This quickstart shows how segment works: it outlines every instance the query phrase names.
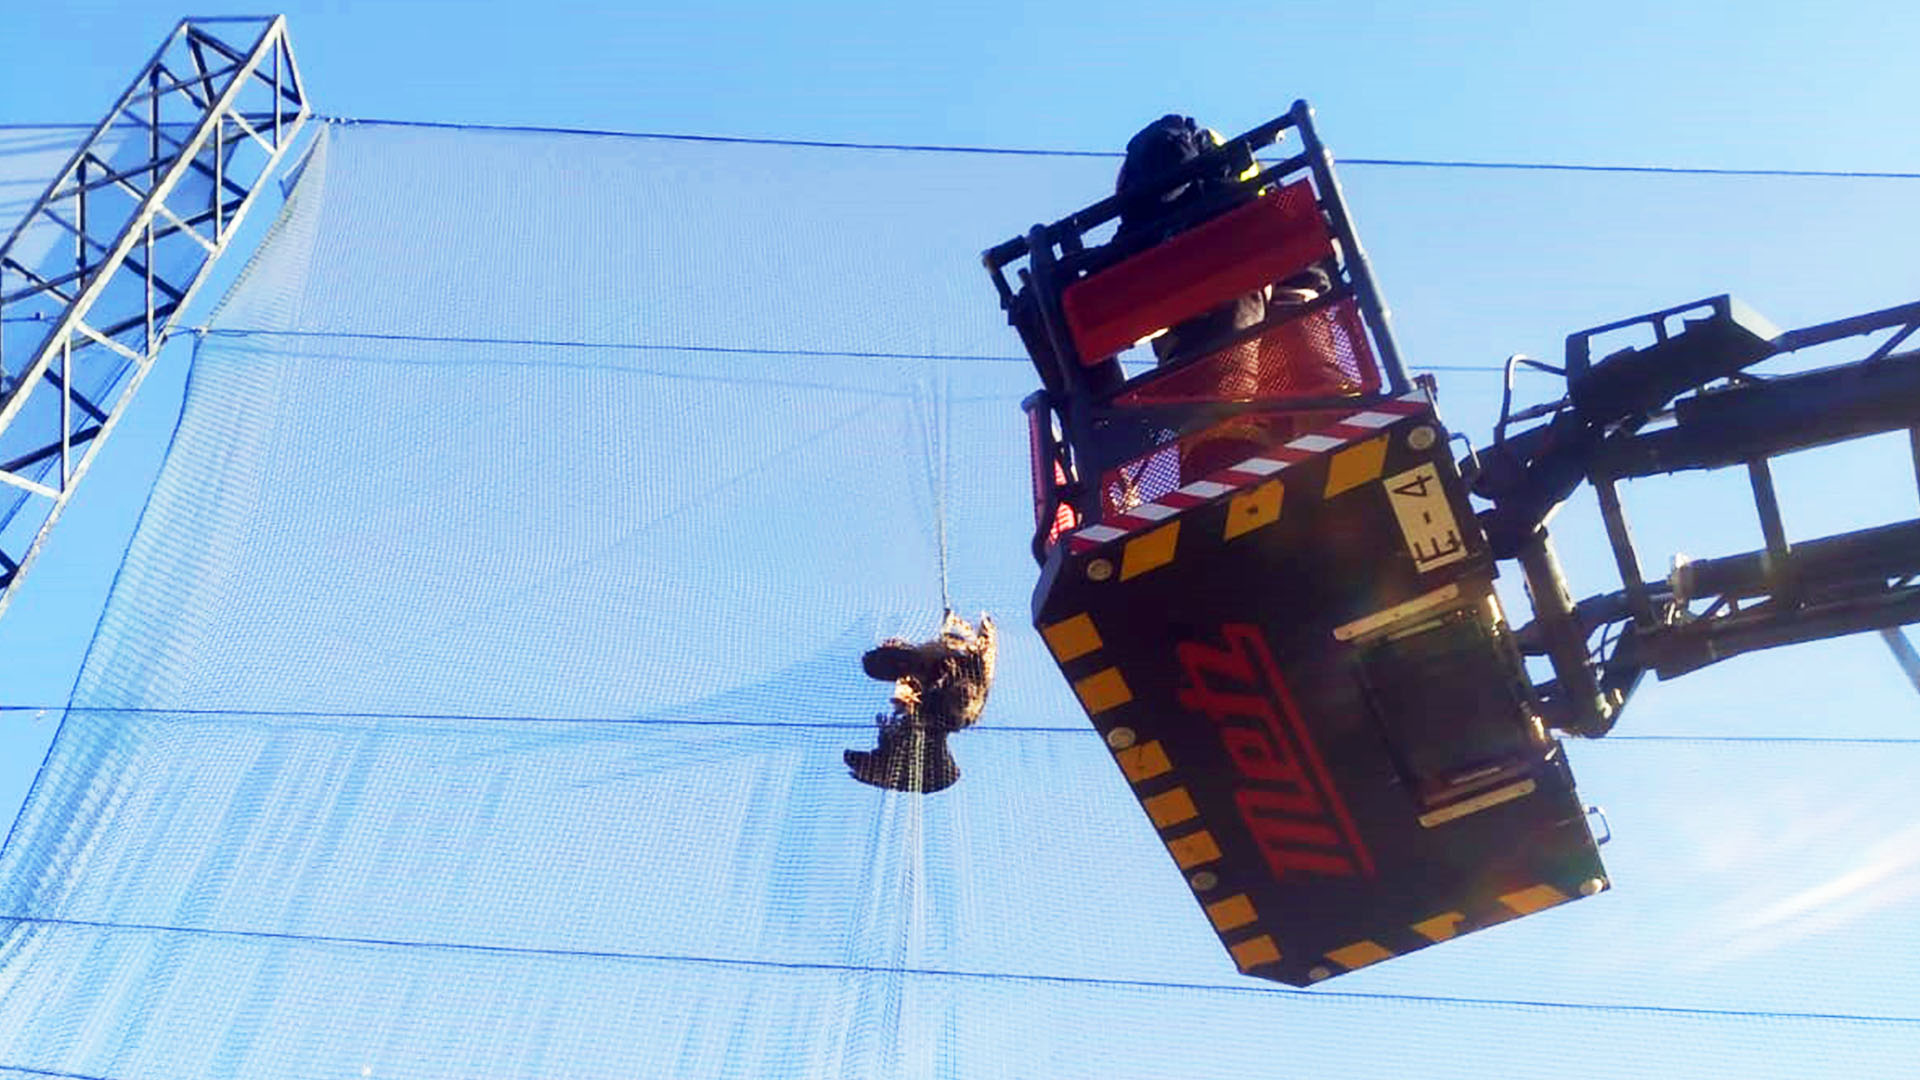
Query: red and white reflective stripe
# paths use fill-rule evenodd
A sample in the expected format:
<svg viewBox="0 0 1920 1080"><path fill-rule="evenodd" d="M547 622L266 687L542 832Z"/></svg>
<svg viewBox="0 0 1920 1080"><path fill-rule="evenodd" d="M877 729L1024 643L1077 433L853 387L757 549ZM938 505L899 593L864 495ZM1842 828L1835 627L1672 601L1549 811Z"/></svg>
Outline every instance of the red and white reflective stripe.
<svg viewBox="0 0 1920 1080"><path fill-rule="evenodd" d="M1327 425L1171 491L1152 502L1140 504L1068 535L1069 549L1076 555L1156 525L1183 511L1259 483L1289 467L1377 434L1380 430L1404 418L1432 410L1432 403L1424 391L1418 390L1374 405L1369 409L1339 418Z"/></svg>

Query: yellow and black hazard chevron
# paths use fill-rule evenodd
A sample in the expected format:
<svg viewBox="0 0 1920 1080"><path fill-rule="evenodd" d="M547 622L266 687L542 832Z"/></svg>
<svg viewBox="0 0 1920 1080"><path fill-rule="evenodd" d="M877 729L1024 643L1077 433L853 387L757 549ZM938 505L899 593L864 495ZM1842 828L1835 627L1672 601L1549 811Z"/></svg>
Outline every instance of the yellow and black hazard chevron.
<svg viewBox="0 0 1920 1080"><path fill-rule="evenodd" d="M1385 941L1365 937L1331 950L1309 969L1308 978L1316 982L1508 921L1540 912L1581 897L1596 895L1610 887L1605 878L1596 876L1583 880L1573 893L1551 884L1540 883L1512 888L1491 897L1480 898L1478 903L1464 910L1443 911L1410 924L1394 933L1382 935Z"/></svg>
<svg viewBox="0 0 1920 1080"><path fill-rule="evenodd" d="M1348 414L1259 455L1251 457L1160 496L1068 534L1067 540L1071 553L1081 554L1159 525L1176 515L1271 479L1289 467L1377 437L1381 430L1403 419L1433 411L1432 401L1423 389L1370 404L1368 408ZM1375 476L1359 476L1347 486L1359 486ZM1338 494L1331 483L1328 494Z"/></svg>
<svg viewBox="0 0 1920 1080"><path fill-rule="evenodd" d="M1212 867L1222 859L1221 845L1206 825L1189 788L1184 785L1164 743L1156 739L1142 740L1134 729L1121 723L1106 726L1106 741L1147 816L1161 834L1169 854L1198 894L1208 919L1242 973L1264 974L1282 959L1281 948L1260 917L1252 897L1245 892L1223 888L1221 875ZM1091 673L1074 682L1074 690L1091 716L1100 717L1135 700L1118 668L1099 664L1104 642L1092 619L1084 613L1041 627L1043 637L1058 663L1064 666L1085 660L1092 663Z"/></svg>

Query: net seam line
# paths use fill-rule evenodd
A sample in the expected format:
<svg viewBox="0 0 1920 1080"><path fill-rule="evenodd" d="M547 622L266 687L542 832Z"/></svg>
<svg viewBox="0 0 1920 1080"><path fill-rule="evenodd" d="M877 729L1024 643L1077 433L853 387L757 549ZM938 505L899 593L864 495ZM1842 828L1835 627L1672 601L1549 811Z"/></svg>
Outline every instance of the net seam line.
<svg viewBox="0 0 1920 1080"><path fill-rule="evenodd" d="M583 136L679 142L871 151L941 153L996 156L1119 159L1125 155L1117 151L1000 147L959 144L926 144L632 131L536 125L517 125L323 116L316 119L339 126L377 126L439 130ZM1689 175L1755 178L1888 179L1920 180L1920 171L1844 169L1794 169L1778 167L1728 167L1450 159L1357 156L1337 159L1342 166L1478 170L1579 172L1654 175Z"/></svg>
<svg viewBox="0 0 1920 1080"><path fill-rule="evenodd" d="M114 1080L114 1078L104 1074L98 1075L66 1072L21 1065L4 1064L0 1062L0 1072L13 1072L26 1073L38 1076L54 1077L63 1080Z"/></svg>
<svg viewBox="0 0 1920 1080"><path fill-rule="evenodd" d="M1920 1016L1706 1008L1702 1007L1466 997L1238 986L1204 983L911 967L763 960L709 956L583 950L299 934L277 931L229 930L0 914L0 920L64 928L205 936L386 949L415 948L540 958L599 959L851 974L904 975L970 981L998 981L1115 988L1215 992L1239 995L1275 995L1307 1000L1386 1001L1435 1005L1665 1015L1717 1019L1749 1019L1844 1022L1894 1026L1920 1026Z"/></svg>
<svg viewBox="0 0 1920 1080"><path fill-rule="evenodd" d="M1027 363L1028 357L1010 355L919 353L886 351L734 346L688 344L417 334L395 332L288 330L265 328L227 327L223 328L201 328L200 332L213 337L265 337L337 339L413 343L495 345L564 348L592 348L634 351L687 352L733 355L770 355L827 358L980 361Z"/></svg>
<svg viewBox="0 0 1920 1080"><path fill-rule="evenodd" d="M375 711L225 708L188 708L74 705L66 706L0 705L0 714L69 712L168 717L313 720L397 720L516 723L819 730L869 730L872 721L832 721L792 722L601 716L551 716L487 713L423 713ZM1693 743L1707 745L1744 744L1882 746L1920 745L1920 737L1894 736L1798 736L1615 734L1603 740L1573 740L1583 745L1635 742ZM1087 735L1098 734L1090 728L1049 725L989 725L975 730L1005 733Z"/></svg>
<svg viewBox="0 0 1920 1080"><path fill-rule="evenodd" d="M297 339L333 339L438 344L458 344L599 349L630 351L685 352L727 355L1013 363L1028 363L1028 357L986 354L889 352L885 351L726 346L633 342L461 336L359 331L285 330L258 327L197 328L195 334L211 337L279 337ZM1420 365L1413 370L1453 372L1505 372L1501 365Z"/></svg>
<svg viewBox="0 0 1920 1080"><path fill-rule="evenodd" d="M554 126L364 118L318 115L321 122L338 126L372 126L440 130L562 135L715 144L754 145L875 151L947 153L995 156L1118 159L1125 156L1118 151L903 143L632 131ZM1338 160L1343 166L1474 170L1587 172L1653 175L1688 175L1747 178L1882 179L1920 180L1920 171L1847 169L1794 169L1778 167L1727 167L1411 158L1357 156ZM0 123L0 131L63 130L89 130L93 125L68 123Z"/></svg>
<svg viewBox="0 0 1920 1080"><path fill-rule="evenodd" d="M46 750L28 786L21 809L0 839L0 859L9 853L25 815L25 807L31 804L56 753L61 747L61 737L71 716L72 703L92 660L108 618L111 598L117 594L132 557L134 547L153 505L152 491L144 502L122 549L106 594L110 602L103 602L69 688L67 705L61 707L60 717ZM165 468L177 444L187 411L187 403L193 392L193 375L197 371L201 339L196 337L190 350L186 384L182 387L181 404L161 455L161 471Z"/></svg>
<svg viewBox="0 0 1920 1080"><path fill-rule="evenodd" d="M604 716L549 716L497 713L437 713L368 710L326 710L182 707L0 704L0 714L69 712L168 717L315 720L399 720L506 723L710 727L815 730L870 730L872 721L835 721L787 722L743 720L710 720ZM1895 746L1920 745L1920 736L1815 736L1616 734L1601 740L1575 740L1580 746L1632 742L1695 743L1707 745L1740 744ZM989 725L973 729L978 731L1029 734L1098 735L1092 728L1046 725Z"/></svg>

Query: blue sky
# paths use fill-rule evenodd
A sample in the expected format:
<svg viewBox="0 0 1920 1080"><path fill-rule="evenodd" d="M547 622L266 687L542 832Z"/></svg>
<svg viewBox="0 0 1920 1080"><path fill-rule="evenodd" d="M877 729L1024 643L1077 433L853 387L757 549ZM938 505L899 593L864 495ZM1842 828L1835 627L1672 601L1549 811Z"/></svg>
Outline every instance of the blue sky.
<svg viewBox="0 0 1920 1080"><path fill-rule="evenodd" d="M1108 151L1146 119L1173 108L1229 130L1252 125L1306 96L1340 157L1920 171L1903 115L1920 78L1900 48L1920 26L1911 5L1610 5L1218 4L1197 15L1163 4L918 6L852 4L637 7L334 2L287 6L294 44L319 111L332 116L866 142ZM1789 326L1920 297L1910 250L1920 181L1674 178L1353 168L1342 174L1414 366L1485 366L1518 349L1551 358L1566 331L1723 290L1737 291ZM1920 872L1911 831L1897 821L1853 851L1844 837L1898 799L1884 792L1846 805L1794 804L1796 829L1772 836L1768 818L1723 792L1702 820L1684 782L1717 759L1698 746L1636 766L1651 744L1630 742L1618 756L1575 760L1587 790L1605 792L1626 835L1685 834L1706 854L1685 881L1670 864L1642 866L1631 843L1608 849L1640 895L1685 908L1690 884L1765 901L1712 925L1675 922L1659 938L1708 966L1739 964L1752 940L1727 941L1740 928L1786 940L1809 935L1910 907ZM0 631L0 701L36 705L62 702L177 412L186 359L181 349L161 368ZM1858 640L1780 654L1646 691L1622 734L1908 734L1919 708L1882 649ZM78 2L10 12L0 45L0 123L91 122L181 12L155 5ZM1913 514L1909 465L1883 444L1834 466L1779 468L1782 485L1832 529ZM1629 504L1650 562L1677 548L1701 554L1752 546L1707 482L1684 481L1676 493ZM940 258L970 259L972 251L1101 192L1008 190L993 196L1005 209L938 241ZM9 818L50 732L49 720L0 713L0 815ZM1483 432L1494 402L1486 372L1442 373L1443 400L1456 427ZM1602 589L1591 517L1577 505L1560 522L1581 584ZM1919 1013L1911 987L1853 987L1842 1011ZM1765 858L1791 858L1807 877L1768 895L1750 874ZM1754 769L1769 794L1793 791L1793 773L1776 756ZM1844 782L1844 765L1808 751L1809 767L1831 785ZM1712 1002L1712 980L1672 988L1681 1000ZM985 318L982 349L1014 348ZM1657 770L1672 783L1640 790L1635 777ZM972 299L993 316L983 281Z"/></svg>
<svg viewBox="0 0 1920 1080"><path fill-rule="evenodd" d="M284 5L323 109L336 115L784 137L1108 149L1147 116L1172 108L1206 115L1223 127L1249 127L1295 96L1307 96L1337 124L1346 155L1634 162L1735 167L1912 168L1910 148L1885 130L1891 102L1910 99L1917 79L1897 43L1910 39L1920 15L1901 3L1568 3L1219 3L1194 11L1166 3L902 5L881 3L541 4L345 0ZM181 11L161 4L74 0L60 5L22 5L8 17L9 62L0 79L8 120L85 120ZM213 3L195 13L258 13L258 9Z"/></svg>

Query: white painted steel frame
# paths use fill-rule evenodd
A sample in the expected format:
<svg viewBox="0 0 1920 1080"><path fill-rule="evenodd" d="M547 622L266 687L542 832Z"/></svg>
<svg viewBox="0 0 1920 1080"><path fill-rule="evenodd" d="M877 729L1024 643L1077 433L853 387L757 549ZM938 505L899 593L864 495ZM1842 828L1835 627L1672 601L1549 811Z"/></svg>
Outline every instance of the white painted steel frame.
<svg viewBox="0 0 1920 1080"><path fill-rule="evenodd" d="M50 328L22 368L0 352L0 440L35 421L26 404L39 391L58 394L57 433L43 416L24 444L38 448L0 464L0 482L26 494L0 522L0 613L9 606L19 582L192 299L311 114L283 18L182 19L0 248L0 319L26 302ZM49 225L74 241L72 271L56 272L15 257L23 236ZM74 387L75 358L109 354L126 363L91 401ZM99 191L138 201L108 243L98 239L103 222L88 220ZM168 275L156 267L159 242L181 235L203 250L188 273ZM132 165L110 165L114 131L136 128L147 141L147 159ZM249 181L236 181L226 166L241 143L255 144L266 157ZM213 185L199 206L168 205L186 177L196 173ZM163 103L196 118L186 139L169 132L187 122L162 120ZM250 44L235 47L215 31L254 30ZM39 524L23 547L18 542L37 517ZM245 105L269 92L270 107ZM19 514L28 514L21 528L8 528ZM118 284L117 301L106 296Z"/></svg>

